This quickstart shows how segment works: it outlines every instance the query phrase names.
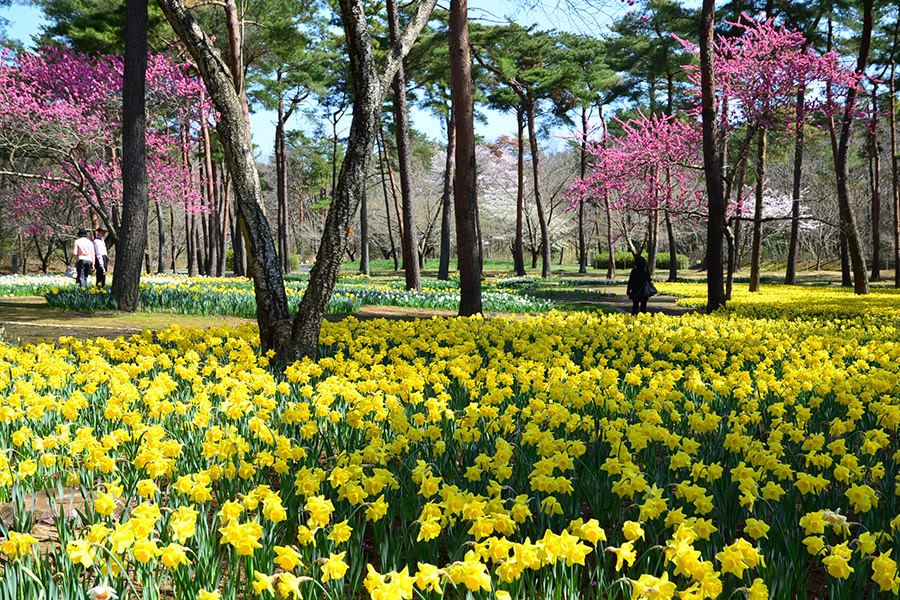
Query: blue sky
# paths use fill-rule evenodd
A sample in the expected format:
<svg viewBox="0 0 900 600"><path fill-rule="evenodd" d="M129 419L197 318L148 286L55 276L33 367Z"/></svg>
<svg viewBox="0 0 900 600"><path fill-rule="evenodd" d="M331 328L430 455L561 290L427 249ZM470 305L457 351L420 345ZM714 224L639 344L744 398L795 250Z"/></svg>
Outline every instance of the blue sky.
<svg viewBox="0 0 900 600"><path fill-rule="evenodd" d="M562 9L565 0L537 0L533 2L508 0L469 0L470 18L486 22L502 22L509 17L524 25L537 24L540 28L576 31L591 31L595 33L616 17L623 15L627 10L627 3L616 0L607 0L605 10L591 10L577 15ZM40 9L32 5L17 4L9 7L0 7L0 16L8 19L7 35L30 46L32 37L37 34L44 23ZM251 131L258 155L263 161L272 153L275 116L272 111L258 111L251 115ZM515 136L516 124L513 116L493 111L484 111L487 117L486 123L476 123L476 133L489 140L493 140L502 135ZM440 122L425 111L413 109L411 113L412 126L439 142L445 136ZM303 122L298 117L290 126L297 129L312 130L312 124ZM551 132L553 136L570 135L568 131L559 130ZM344 134L349 127L349 118L345 118L341 126ZM562 143L551 137L550 145ZM535 5L530 9L525 9L522 5Z"/></svg>

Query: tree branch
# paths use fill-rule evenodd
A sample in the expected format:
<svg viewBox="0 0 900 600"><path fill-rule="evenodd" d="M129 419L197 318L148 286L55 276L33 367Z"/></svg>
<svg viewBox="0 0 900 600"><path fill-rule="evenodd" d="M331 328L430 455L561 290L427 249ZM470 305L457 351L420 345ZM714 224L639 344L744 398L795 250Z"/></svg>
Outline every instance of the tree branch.
<svg viewBox="0 0 900 600"><path fill-rule="evenodd" d="M429 19L438 0L421 0L416 12L397 41L392 47L380 76L381 89L387 89L395 75L419 34Z"/></svg>

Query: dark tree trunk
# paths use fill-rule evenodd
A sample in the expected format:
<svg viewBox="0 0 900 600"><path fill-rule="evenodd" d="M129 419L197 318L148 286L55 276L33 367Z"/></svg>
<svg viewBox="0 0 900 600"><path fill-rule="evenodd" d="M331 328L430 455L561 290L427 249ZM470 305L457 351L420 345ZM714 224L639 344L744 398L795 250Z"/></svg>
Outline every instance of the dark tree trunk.
<svg viewBox="0 0 900 600"><path fill-rule="evenodd" d="M157 235L158 239L157 258L157 273L161 274L165 272L165 246L166 240L165 225L162 208L159 201L155 201L155 206L157 222Z"/></svg>
<svg viewBox="0 0 900 600"><path fill-rule="evenodd" d="M839 237L839 246L841 267L842 281L841 285L844 287L849 287L853 286L853 280L851 270L847 235L841 230Z"/></svg>
<svg viewBox="0 0 900 600"><path fill-rule="evenodd" d="M522 276L526 274L524 263L523 232L524 197L524 111L521 105L517 110L517 184L516 207L516 226L513 253L514 267L516 276Z"/></svg>
<svg viewBox="0 0 900 600"><path fill-rule="evenodd" d="M880 151L877 138L877 129L874 123L871 128L872 162L872 260L871 281L881 281L880 271L881 265L881 196L880 179L881 175L880 158ZM872 105L873 119L877 117L878 106L877 91L878 84L873 82L872 99Z"/></svg>
<svg viewBox="0 0 900 600"><path fill-rule="evenodd" d="M363 187L360 206L360 262L359 273L370 276L369 246L368 223L367 192L365 185Z"/></svg>
<svg viewBox="0 0 900 600"><path fill-rule="evenodd" d="M539 223L541 239L542 277L548 279L551 275L551 250L548 225L543 205L540 183L540 163L535 121L534 104L532 100L527 100L525 105L532 164L534 195Z"/></svg>
<svg viewBox="0 0 900 600"><path fill-rule="evenodd" d="M894 287L900 289L900 182L898 182L898 167L896 131L895 80L895 61L892 53L889 86L890 97L889 103L891 146L891 170L892 188L893 220L892 226L893 232L893 253Z"/></svg>
<svg viewBox="0 0 900 600"><path fill-rule="evenodd" d="M411 177L411 155L409 135L409 121L406 96L406 83L404 70L402 63L392 80L393 106L402 206L402 219L404 235L401 241L407 290L421 291L421 281L418 256L418 244L414 202L414 195ZM388 23L391 42L395 44L398 40L400 26L396 0L387 0Z"/></svg>
<svg viewBox="0 0 900 600"><path fill-rule="evenodd" d="M230 205L231 187L231 179L229 170L225 168L225 176L222 183L222 196L223 200L221 210L221 216L219 225L218 225L220 233L218 237L219 244L218 259L218 263L216 271L216 276L223 276L225 271L226 253L226 241L231 221Z"/></svg>
<svg viewBox="0 0 900 600"><path fill-rule="evenodd" d="M652 278L655 274L658 252L659 224L659 212L657 207L650 212L648 223L648 258L647 256L648 268Z"/></svg>
<svg viewBox="0 0 900 600"><path fill-rule="evenodd" d="M669 211L665 211L665 219L670 261L669 272L667 281L672 282L677 281L678 275L678 271L677 250L675 240L674 229L671 220Z"/></svg>
<svg viewBox="0 0 900 600"><path fill-rule="evenodd" d="M146 232L148 220L148 190L145 141L146 123L145 101L147 54L147 29L148 13L146 0L126 0L124 74L122 116L122 135L123 153L121 163L123 194L122 222L118 232L116 271L112 282L111 299L121 310L134 311L139 308L139 286L141 270L141 262L147 243Z"/></svg>
<svg viewBox="0 0 900 600"><path fill-rule="evenodd" d="M799 229L803 155L804 145L804 129L803 125L805 106L805 86L798 91L797 100L797 122L795 126L794 160L793 169L792 204L790 236L785 281L785 285L794 285L796 280L796 274L798 258L799 240Z"/></svg>
<svg viewBox="0 0 900 600"><path fill-rule="evenodd" d="M438 280L449 280L449 272L452 205L454 160L456 133L452 110L450 110L447 122L447 143L442 197L440 251L439 259Z"/></svg>
<svg viewBox="0 0 900 600"><path fill-rule="evenodd" d="M384 197L386 222L389 241L390 243L391 254L394 264L394 272L399 271L399 266L398 255L395 244L391 224L391 210L388 196L387 181L381 149L381 144L379 140L378 144L379 152L378 156L382 187Z"/></svg>
<svg viewBox="0 0 900 600"><path fill-rule="evenodd" d="M175 240L175 215L174 208L170 203L169 220L169 230L171 266L173 275L177 273L176 260L177 254Z"/></svg>
<svg viewBox="0 0 900 600"><path fill-rule="evenodd" d="M578 212L578 255L579 273L587 273L587 252L585 240L584 221L584 202L583 199L579 201ZM588 121L587 108L583 106L581 110L582 131L584 138L581 143L580 148L580 176L583 180L586 176L588 155L586 138L588 129Z"/></svg>
<svg viewBox="0 0 900 600"><path fill-rule="evenodd" d="M766 151L767 137L765 127L760 127L758 135L758 140L756 170L756 181L752 247L751 256L751 267L749 291L757 293L760 289L760 273L762 230L762 220L765 174Z"/></svg>
<svg viewBox="0 0 900 600"><path fill-rule="evenodd" d="M457 132L457 140L454 179L454 203L457 239L457 253L460 278L460 317L482 313L481 275L481 250L476 226L477 212L477 196L474 128L474 106L467 15L467 0L450 0L449 15L449 61L450 65L452 109Z"/></svg>
<svg viewBox="0 0 900 600"><path fill-rule="evenodd" d="M726 206L723 187L723 164L717 148L714 67L714 38L715 0L703 0L701 15L700 37L701 87L701 109L704 167L704 172L707 190L708 208L706 261L708 294L707 311L711 312L725 305L723 273L723 242L726 212Z"/></svg>
<svg viewBox="0 0 900 600"><path fill-rule="evenodd" d="M285 155L286 145L284 139L285 116L283 92L279 91L274 146L276 176L277 230L276 234L278 251L281 262L282 270L286 273L290 271L290 261L287 234L287 202L286 159ZM279 69L276 77L281 80L282 74Z"/></svg>
<svg viewBox="0 0 900 600"><path fill-rule="evenodd" d="M725 289L726 302L732 299L734 266L736 253L735 237L732 229L733 223L738 223L741 221L729 221L725 228L725 236L727 244L727 271Z"/></svg>
<svg viewBox="0 0 900 600"><path fill-rule="evenodd" d="M849 145L857 92L857 88L849 88L842 117L840 136L834 162L837 184L837 194L842 232L846 237L849 256L852 267L854 289L857 294L869 294L868 275L855 217L850 204L848 179L849 175L848 162ZM873 24L873 0L864 0L863 5L864 12L863 27L856 70L860 75L865 71L870 47Z"/></svg>
<svg viewBox="0 0 900 600"><path fill-rule="evenodd" d="M400 200L394 175L393 170L388 151L388 147L384 138L383 130L379 134L381 141L382 149L384 156L384 165L386 166L395 213L398 223L398 229L402 251L403 239L405 239L405 229L400 204Z"/></svg>

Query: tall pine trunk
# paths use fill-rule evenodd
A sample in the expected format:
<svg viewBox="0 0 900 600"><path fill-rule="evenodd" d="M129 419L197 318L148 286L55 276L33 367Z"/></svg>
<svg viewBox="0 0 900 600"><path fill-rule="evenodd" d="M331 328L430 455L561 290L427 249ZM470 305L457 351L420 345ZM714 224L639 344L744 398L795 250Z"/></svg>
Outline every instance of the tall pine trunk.
<svg viewBox="0 0 900 600"><path fill-rule="evenodd" d="M584 200L579 200L578 213L578 255L579 273L587 273L587 250L585 241L584 218ZM587 108L582 105L581 114L582 134L585 138L581 140L580 149L579 173L582 180L586 177L588 152L586 139L588 128L588 121Z"/></svg>
<svg viewBox="0 0 900 600"><path fill-rule="evenodd" d="M122 135L123 153L121 163L123 199L122 221L118 233L116 271L112 282L111 299L122 310L135 311L140 305L139 290L141 263L147 243L146 233L148 220L148 186L146 164L146 120L145 101L147 54L147 23L148 19L147 0L126 0L124 72L122 116Z"/></svg>
<svg viewBox="0 0 900 600"><path fill-rule="evenodd" d="M450 0L449 15L449 54L452 108L457 131L456 136L457 141L454 180L454 203L457 239L457 253L460 278L460 317L482 313L481 275L482 271L480 242L476 228L477 206L476 169L474 126L474 105L467 14L467 0Z"/></svg>
<svg viewBox="0 0 900 600"><path fill-rule="evenodd" d="M708 207L706 259L707 275L707 311L711 312L725 305L723 273L723 242L726 213L726 206L723 187L723 165L717 149L714 66L714 38L715 0L703 0L701 15L700 32L701 110L704 171L707 191Z"/></svg>
<svg viewBox="0 0 900 600"><path fill-rule="evenodd" d="M513 249L513 255L515 274L520 277L526 274L524 263L523 230L524 196L524 111L520 106L517 110L517 183L516 206L516 225Z"/></svg>
<svg viewBox="0 0 900 600"><path fill-rule="evenodd" d="M450 110L447 120L447 146L446 150L442 197L440 246L438 280L448 280L450 255L452 206L454 158L456 133L452 110Z"/></svg>
<svg viewBox="0 0 900 600"><path fill-rule="evenodd" d="M407 290L421 291L421 283L416 222L415 217L414 194L411 176L411 156L409 132L410 128L406 95L406 84L404 68L402 63L392 80L393 104L400 184L402 201L402 217L404 236L401 241ZM391 43L395 44L399 38L400 26L396 0L387 0L387 12Z"/></svg>
<svg viewBox="0 0 900 600"><path fill-rule="evenodd" d="M872 149L872 260L871 281L881 281L881 276L880 270L881 266L881 195L880 180L881 176L880 153L877 137L877 121L872 124L870 140ZM872 97L872 105L873 119L877 119L878 104L877 93L878 84L873 82Z"/></svg>
<svg viewBox="0 0 900 600"><path fill-rule="evenodd" d="M536 130L534 104L529 98L525 104L532 163L533 182L535 203L538 215L541 239L542 277L548 279L551 275L551 249L548 225L543 205L540 182L540 161Z"/></svg>
<svg viewBox="0 0 900 600"><path fill-rule="evenodd" d="M893 231L893 252L894 288L900 288L900 182L898 182L898 166L896 132L895 77L895 61L892 53L891 60L891 68L889 84L889 91L890 95L889 102L891 146L891 160L893 219L892 227Z"/></svg>

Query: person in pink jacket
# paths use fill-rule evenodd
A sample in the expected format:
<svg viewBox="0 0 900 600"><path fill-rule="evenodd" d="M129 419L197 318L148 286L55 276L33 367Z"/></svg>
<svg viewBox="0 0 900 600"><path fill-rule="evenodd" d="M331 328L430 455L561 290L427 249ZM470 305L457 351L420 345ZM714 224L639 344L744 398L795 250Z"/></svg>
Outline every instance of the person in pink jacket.
<svg viewBox="0 0 900 600"><path fill-rule="evenodd" d="M75 258L76 278L79 284L83 288L87 288L87 278L93 268L95 261L95 255L94 244L87 236L87 231L83 228L78 231L78 237L74 243L73 254Z"/></svg>

